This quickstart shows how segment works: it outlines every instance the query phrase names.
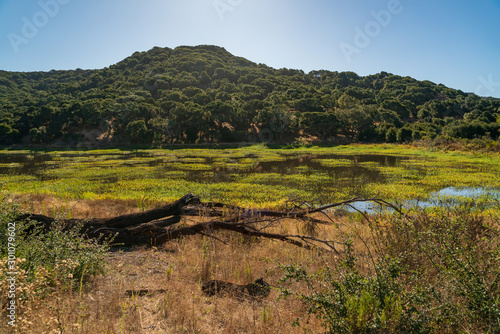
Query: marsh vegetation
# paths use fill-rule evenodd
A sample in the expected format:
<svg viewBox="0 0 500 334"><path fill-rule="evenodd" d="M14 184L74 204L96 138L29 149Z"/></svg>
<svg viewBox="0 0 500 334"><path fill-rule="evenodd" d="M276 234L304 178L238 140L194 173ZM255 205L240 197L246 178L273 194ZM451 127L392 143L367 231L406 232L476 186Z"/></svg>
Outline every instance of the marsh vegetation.
<svg viewBox="0 0 500 334"><path fill-rule="evenodd" d="M204 198L237 205L276 208L285 206L287 200L306 200L324 204L340 201L355 196L377 196L394 201L430 199L438 191L450 187L461 189L478 188L486 195L490 192L494 195L500 188L500 162L496 155L479 154L460 152L448 153L419 149L408 146L384 145L354 145L333 147L289 148L271 148L261 145L230 149L103 150L61 151L0 151L0 182L2 190L12 194L43 195L69 201L74 200L115 200L136 201L139 207L153 203L173 201L187 193L196 194Z"/></svg>
<svg viewBox="0 0 500 334"><path fill-rule="evenodd" d="M209 234L189 236L155 247L108 251L110 244L90 241L74 233L62 233L57 225L48 235L23 233L33 222L19 222L19 260L21 292L18 333L60 332L65 333L276 333L328 332L333 333L378 333L395 332L418 333L497 333L500 329L500 207L498 201L500 159L496 154L432 151L409 146L379 145L351 145L332 147L271 148L259 146L225 149L35 151L1 151L0 157L3 200L0 219L1 232L23 210L63 219L72 218L110 217L150 209L192 192L204 199L252 208L289 209L295 205L312 208L358 196L378 196L403 207L402 211L376 210L365 214L348 208L313 214L308 222L288 218L266 227L275 233L307 236L334 241L339 253L305 249L273 240L242 236L226 231L213 231ZM229 296L206 296L202 290L203 282L218 280L247 285L262 277L271 285L270 295L260 300L242 300ZM208 217L183 217L182 224L189 226L205 221ZM143 295L127 295L125 291L158 291ZM409 200L427 202L418 208ZM327 220L329 224L319 224L317 219Z"/></svg>

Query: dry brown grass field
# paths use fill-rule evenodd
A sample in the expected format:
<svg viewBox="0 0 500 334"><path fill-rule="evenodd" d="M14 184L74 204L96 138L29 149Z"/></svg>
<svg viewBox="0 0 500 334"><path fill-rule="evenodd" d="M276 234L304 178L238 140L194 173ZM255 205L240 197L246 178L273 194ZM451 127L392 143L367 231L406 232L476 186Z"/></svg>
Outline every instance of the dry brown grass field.
<svg viewBox="0 0 500 334"><path fill-rule="evenodd" d="M109 252L106 259L106 274L93 279L90 286L80 291L70 289L56 288L51 295L41 299L30 300L20 316L23 326L17 327L17 333L222 333L315 333L323 331L321 325L315 317L305 317L300 327L291 325L296 319L305 315L305 309L299 301L288 299L278 299L279 293L274 286L283 273L275 269L277 259L282 263L294 262L301 264L314 271L331 261L335 261L335 255L304 249L278 241L249 238L227 232L216 233L218 240L204 236L191 236L153 248L139 248ZM35 196L28 198L15 198L32 212L52 216L56 213L64 213L74 218L107 217L138 211L135 203L120 201L63 201L47 196ZM202 293L201 284L213 278L246 285L261 277L273 287L269 296L261 300L242 300L229 296L207 296ZM335 239L340 228L329 226L318 226L312 231L307 231L295 221L285 221L274 231L281 233L313 233L325 239ZM139 296L127 296L125 291L142 289L167 291ZM196 220L185 220L186 225Z"/></svg>
<svg viewBox="0 0 500 334"><path fill-rule="evenodd" d="M254 226L273 233L308 236L337 242L338 253L327 251L325 246L309 250L276 240L248 237L228 231L207 231L205 235L186 236L155 247L113 248L104 254L104 273L93 277L85 284L74 279L72 268L77 268L72 260L55 262L54 274L44 269L44 264L39 264L34 280L26 281L27 273L21 271L17 277L19 301L17 313L17 328L8 327L5 321L0 322L0 333L76 333L80 334L155 333L380 333L497 333L500 326L500 243L499 210L479 211L466 204L458 207L445 207L402 214L362 215L336 211L314 214L313 218L327 220L325 224L289 219L261 222ZM105 200L64 201L51 196L10 197L26 211L45 215L78 218L100 217L106 218L156 207L164 203L148 203L139 207L135 201ZM241 285L251 283L262 277L271 287L270 295L259 299L228 294L209 296L202 292L203 283L214 279ZM192 225L212 218L184 216L181 224ZM6 282L0 282L0 304L6 304ZM6 259L0 263L0 277L5 277ZM290 286L294 292L287 298L279 298ZM281 280L286 276L293 280L292 287ZM308 307L314 307L319 313L310 315ZM323 324L316 315L323 316Z"/></svg>

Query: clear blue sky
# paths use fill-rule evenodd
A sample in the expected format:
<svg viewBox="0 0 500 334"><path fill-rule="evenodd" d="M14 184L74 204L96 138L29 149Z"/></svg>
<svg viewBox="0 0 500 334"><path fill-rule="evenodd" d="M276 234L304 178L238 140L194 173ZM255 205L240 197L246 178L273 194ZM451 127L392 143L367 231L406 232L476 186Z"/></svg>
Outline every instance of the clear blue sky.
<svg viewBox="0 0 500 334"><path fill-rule="evenodd" d="M277 68L287 67L307 71L325 69L335 71L353 71L363 76L383 71L442 84L468 92L476 92L481 95L500 97L500 0L253 0L19 0L0 0L0 69L12 71L47 71L53 69L88 69L103 68L119 61L137 51L144 51L156 46L173 48L180 45L212 44L224 47L233 54Z"/></svg>

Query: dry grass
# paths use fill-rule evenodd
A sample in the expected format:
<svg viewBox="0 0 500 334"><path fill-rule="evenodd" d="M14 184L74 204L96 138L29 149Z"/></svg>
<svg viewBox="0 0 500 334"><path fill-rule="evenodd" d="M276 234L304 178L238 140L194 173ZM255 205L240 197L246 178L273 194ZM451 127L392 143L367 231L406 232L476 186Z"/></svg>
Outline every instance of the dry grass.
<svg viewBox="0 0 500 334"><path fill-rule="evenodd" d="M342 241L346 238L354 242L350 248L339 247L344 253L338 259L335 254L308 250L277 241L244 237L227 231L215 232L215 238L200 235L187 237L156 247L114 251L106 254L106 275L94 278L86 289L72 289L56 284L45 298L34 293L50 273L41 273L41 278L32 283L23 285L23 272L18 276L20 289L28 294L19 306L17 333L281 333L318 333L327 330L315 316L306 316L308 306L314 306L315 301L300 299L305 296L332 296L332 284L340 284L339 288L352 287L347 292L347 302L326 306L323 311L333 315L342 305L349 310L346 315L335 318L351 324L361 332L369 322L379 315L380 307L365 289L366 285L377 281L389 290L379 290L395 300L382 310L394 316L386 323L380 323L381 328L397 328L398 324L408 326L403 332L420 332L418 320L430 333L481 332L496 332L500 325L498 314L498 285L494 282L499 276L498 214L483 216L463 208L450 208L405 217L391 216L370 223L351 215L330 217L334 223L326 226L283 219L269 231L285 234L306 234L326 240ZM45 214L62 212L75 218L106 217L140 210L136 203L115 201L89 201L67 202L44 196L26 199L24 205L33 212ZM242 300L229 295L209 297L201 292L202 282L215 279L246 285L261 277L273 287L269 296L261 300ZM308 273L308 278L293 284L293 298L279 299L278 281L284 277L283 267L278 264L290 264ZM127 290L151 290L149 295L128 297ZM349 253L356 257L355 267L347 267ZM183 224L199 223L201 218L184 218ZM324 268L330 268L336 277L324 277ZM9 332L5 321L0 323L0 333ZM402 313L412 309L410 318L402 318ZM404 305L411 302L412 307L404 310L397 305ZM292 325L299 317L303 317L298 328ZM358 311L364 307L372 311L365 313ZM485 290L492 295L473 293ZM48 203L55 205L56 209L47 209ZM482 305L479 311L469 305ZM4 282L0 282L0 290L5 289ZM389 264L387 256L396 261ZM427 300L427 292L434 294ZM421 313L427 318L418 318Z"/></svg>
<svg viewBox="0 0 500 334"><path fill-rule="evenodd" d="M137 212L143 209L148 209L138 205L137 201L133 200L108 199L104 200L88 200L84 199L76 200L62 199L58 197L45 194L39 194L33 195L29 194L27 195L11 195L10 201L20 204L20 208L32 213L41 214L51 217L58 215L65 217L70 216L74 218L102 218ZM152 207L159 203L147 203L148 207Z"/></svg>
<svg viewBox="0 0 500 334"><path fill-rule="evenodd" d="M293 327L292 322L305 314L304 306L297 300L277 300L279 293L273 288L269 297L259 301L252 300L244 301L228 296L208 297L201 292L201 284L206 280L217 279L243 284L249 283L261 277L273 287L283 273L273 269L276 259L285 264L290 261L303 264L313 272L334 258L327 259L313 252L277 241L251 239L223 231L216 236L227 243L203 236L188 237L153 249L142 248L131 251L115 251L108 254L106 275L94 278L89 288L81 292L56 287L52 294L43 299L34 298L26 302L19 314L23 326L18 328L17 333L289 333L322 332L322 326L314 316L299 327ZM133 203L114 201L92 201L66 202L44 196L37 196L27 199L24 205L37 213L48 214L65 211L75 218L85 218L90 216L107 217L139 210ZM291 220L275 228L277 232L298 233L305 229ZM137 289L168 290L164 293L154 293L150 295L127 297L124 291ZM333 237L331 227L317 226L309 231L324 238ZM0 326L0 332L7 330L3 322Z"/></svg>

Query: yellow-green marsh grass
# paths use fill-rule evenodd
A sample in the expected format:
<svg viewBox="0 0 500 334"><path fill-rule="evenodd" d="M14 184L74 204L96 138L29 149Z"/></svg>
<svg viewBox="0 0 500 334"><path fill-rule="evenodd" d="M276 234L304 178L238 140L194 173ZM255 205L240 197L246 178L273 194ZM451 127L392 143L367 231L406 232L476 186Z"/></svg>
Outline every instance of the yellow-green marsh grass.
<svg viewBox="0 0 500 334"><path fill-rule="evenodd" d="M355 196L374 196L378 194L386 199L424 199L434 192L449 186L500 189L500 155L475 154L463 152L447 153L420 149L405 145L353 145L330 147L305 147L293 149L270 148L260 145L247 147L228 149L161 149L126 151L113 149L107 150L30 152L24 151L0 151L0 183L3 191L15 194L47 194L64 199L109 199L136 200L144 196L161 201L169 201L190 192L215 200L248 205L278 207L290 198L318 199L324 204Z"/></svg>

